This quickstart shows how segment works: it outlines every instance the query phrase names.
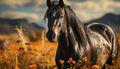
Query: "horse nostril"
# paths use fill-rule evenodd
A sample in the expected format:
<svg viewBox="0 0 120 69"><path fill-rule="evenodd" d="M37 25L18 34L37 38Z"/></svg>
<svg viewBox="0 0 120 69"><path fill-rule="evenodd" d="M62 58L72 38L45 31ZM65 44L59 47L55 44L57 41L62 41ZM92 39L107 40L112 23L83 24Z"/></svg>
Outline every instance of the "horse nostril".
<svg viewBox="0 0 120 69"><path fill-rule="evenodd" d="M47 38L51 40L55 38L56 34L52 31L48 31L47 35L46 33Z"/></svg>

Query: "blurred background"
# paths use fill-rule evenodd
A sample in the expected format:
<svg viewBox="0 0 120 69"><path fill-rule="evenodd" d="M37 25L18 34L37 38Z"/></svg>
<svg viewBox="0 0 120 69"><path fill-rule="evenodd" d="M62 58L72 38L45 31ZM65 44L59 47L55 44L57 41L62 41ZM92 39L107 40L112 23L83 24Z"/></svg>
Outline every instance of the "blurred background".
<svg viewBox="0 0 120 69"><path fill-rule="evenodd" d="M89 22L98 22L107 23L107 24L119 26L120 18L120 0L64 0L65 4L71 6L72 8L75 12L81 21L82 22L84 23ZM42 29L46 28L47 22L45 22L43 18L44 18L44 15L47 9L46 2L46 0L0 0L0 25L2 22L2 20L7 19L6 22L9 22L9 18L11 20L20 22L21 21L27 23L32 24L32 26L36 25L37 23Z"/></svg>

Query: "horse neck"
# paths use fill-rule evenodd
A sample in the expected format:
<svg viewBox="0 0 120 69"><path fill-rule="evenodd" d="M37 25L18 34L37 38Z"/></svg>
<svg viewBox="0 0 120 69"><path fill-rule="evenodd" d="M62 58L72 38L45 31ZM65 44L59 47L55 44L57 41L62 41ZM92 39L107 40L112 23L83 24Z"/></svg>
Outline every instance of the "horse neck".
<svg viewBox="0 0 120 69"><path fill-rule="evenodd" d="M71 55L74 59L78 59L85 56L88 57L88 63L90 59L90 54L92 53L88 51L90 51L90 47L88 42L87 39L86 33L86 29L83 24L81 24L79 20L76 16L76 14L74 17L74 13L71 12L73 11L65 9L66 10L65 13L67 16L66 15L65 24L67 24L63 27L66 27L64 32L60 34L58 41L58 46L61 50L62 49L63 52L67 54L63 54L66 55L68 55L68 58L70 56L71 58ZM71 18L69 15L68 11L71 11L70 13L72 13ZM68 14L66 14L67 12Z"/></svg>
<svg viewBox="0 0 120 69"><path fill-rule="evenodd" d="M84 40L85 38L84 25L80 23L79 19L77 17L74 12L73 12L71 8L67 7L65 7L64 10L65 12L64 25L62 29L63 30L65 31L60 35L59 43L61 44L65 44L63 45L68 46L73 45L74 46L77 39L77 43L78 42L84 41L82 42L86 41Z"/></svg>

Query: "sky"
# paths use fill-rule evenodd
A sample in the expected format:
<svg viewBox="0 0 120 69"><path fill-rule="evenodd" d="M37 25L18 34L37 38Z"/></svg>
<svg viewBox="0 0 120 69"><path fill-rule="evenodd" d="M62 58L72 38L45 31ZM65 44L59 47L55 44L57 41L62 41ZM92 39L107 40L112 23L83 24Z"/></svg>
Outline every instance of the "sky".
<svg viewBox="0 0 120 69"><path fill-rule="evenodd" d="M0 18L4 18L17 19L23 19L23 18L27 19L30 23L34 22L40 24L40 25L44 25L44 15L47 9L46 2L46 0L0 0ZM63 0L65 4L71 6L72 9L74 10L78 17L82 22L86 22L91 20L94 19L101 17L107 13L112 13L120 15L120 0Z"/></svg>

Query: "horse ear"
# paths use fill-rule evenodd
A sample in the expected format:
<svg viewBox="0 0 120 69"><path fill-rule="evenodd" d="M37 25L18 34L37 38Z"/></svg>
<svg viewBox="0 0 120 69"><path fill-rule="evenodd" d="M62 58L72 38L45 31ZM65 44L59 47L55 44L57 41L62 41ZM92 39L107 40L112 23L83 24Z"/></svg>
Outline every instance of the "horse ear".
<svg viewBox="0 0 120 69"><path fill-rule="evenodd" d="M64 7L64 3L63 0L61 0L59 1L59 5L62 9Z"/></svg>
<svg viewBox="0 0 120 69"><path fill-rule="evenodd" d="M47 0L47 6L50 7L52 3L51 2L50 0Z"/></svg>

